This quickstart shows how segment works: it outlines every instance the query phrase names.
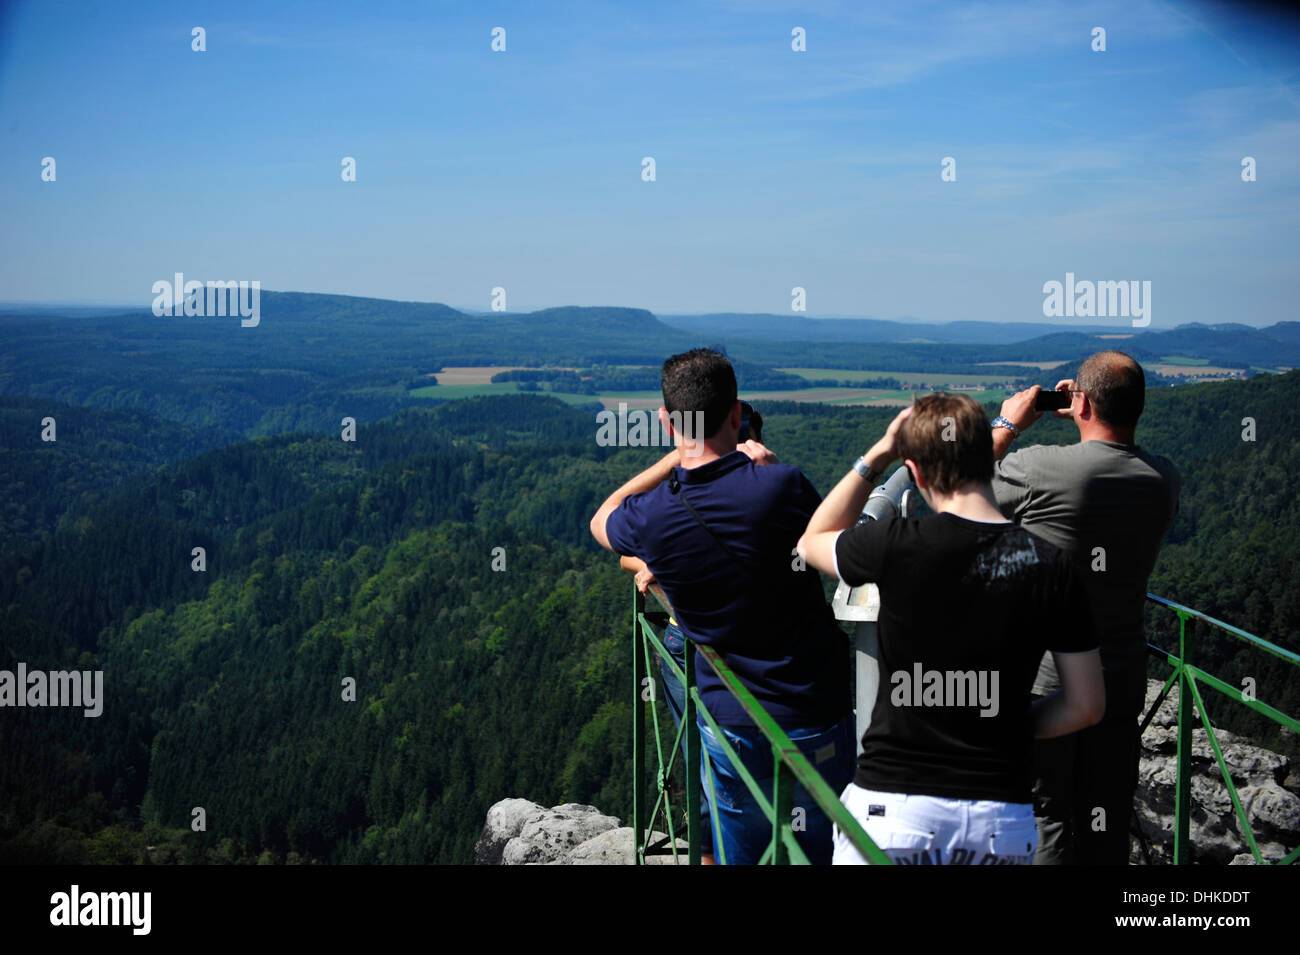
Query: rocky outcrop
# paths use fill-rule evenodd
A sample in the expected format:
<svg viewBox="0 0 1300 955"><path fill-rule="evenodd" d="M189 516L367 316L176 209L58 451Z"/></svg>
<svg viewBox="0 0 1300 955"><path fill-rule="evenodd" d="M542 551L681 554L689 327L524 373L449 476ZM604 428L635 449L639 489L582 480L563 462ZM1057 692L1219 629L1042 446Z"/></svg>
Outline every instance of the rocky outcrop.
<svg viewBox="0 0 1300 955"><path fill-rule="evenodd" d="M1300 797L1297 793L1297 774L1286 757L1253 744L1228 731L1216 728L1215 734L1264 860L1277 861L1300 842ZM1178 688L1174 687L1143 734L1135 807L1153 864L1171 863L1173 849L1175 785L1177 769L1177 710ZM1254 864L1205 729L1193 730L1190 839L1194 862L1212 864ZM1153 705L1162 685L1149 680L1146 707ZM1135 864L1147 861L1135 838L1131 858Z"/></svg>
<svg viewBox="0 0 1300 955"><path fill-rule="evenodd" d="M528 865L532 864L571 865L613 864L630 866L633 862L633 829L621 825L620 819L600 813L595 807L569 803L548 809L524 799L501 800L489 809L484 829L475 847L475 864ZM673 864L670 856L652 857L651 864ZM686 843L678 840L679 849L685 851ZM655 838L662 838L662 834L654 833Z"/></svg>
<svg viewBox="0 0 1300 955"><path fill-rule="evenodd" d="M508 841L502 853L502 865L545 864L559 862L573 850L588 840L620 825L620 820L615 817L604 815L593 807L576 804L565 804L537 813L525 821L518 835Z"/></svg>
<svg viewBox="0 0 1300 955"><path fill-rule="evenodd" d="M510 840L518 836L525 823L547 811L544 807L523 798L508 798L495 803L488 811L484 829L475 846L474 861L475 865L496 865L501 863L504 849Z"/></svg>
<svg viewBox="0 0 1300 955"><path fill-rule="evenodd" d="M633 831L632 827L620 827L608 831L588 840L577 847L563 859L559 860L559 864L585 865L630 865L634 864ZM670 853L650 855L646 860L646 865L672 865L675 861ZM676 863L685 864L688 845L685 840L678 839L677 844L680 854ZM667 840L663 833L653 832L652 842L662 840L666 845Z"/></svg>

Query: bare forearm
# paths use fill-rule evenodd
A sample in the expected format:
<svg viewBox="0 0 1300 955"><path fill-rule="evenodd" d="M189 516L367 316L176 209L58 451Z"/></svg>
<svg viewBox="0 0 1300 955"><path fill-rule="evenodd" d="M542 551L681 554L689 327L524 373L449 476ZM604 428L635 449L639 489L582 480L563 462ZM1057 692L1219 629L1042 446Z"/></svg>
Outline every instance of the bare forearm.
<svg viewBox="0 0 1300 955"><path fill-rule="evenodd" d="M672 471L680 462L680 453L678 449L674 449L654 464L631 479L614 492L604 503L611 511L617 507L625 497L650 490L667 479Z"/></svg>
<svg viewBox="0 0 1300 955"><path fill-rule="evenodd" d="M1095 724L1104 716L1106 702L1103 676L1098 651L1066 654L1052 653L1063 688L1031 705L1031 720L1034 738L1051 738L1068 734Z"/></svg>
<svg viewBox="0 0 1300 955"><path fill-rule="evenodd" d="M1059 691L1035 701L1031 706L1031 722L1033 729L1033 737L1041 739L1059 737L1076 731L1088 725L1078 719L1077 714L1068 706L1064 692Z"/></svg>
<svg viewBox="0 0 1300 955"><path fill-rule="evenodd" d="M875 482L866 480L854 470L849 470L824 499L810 520L804 535L809 535L844 530L855 525ZM882 438L863 456L877 479L896 457L891 434L888 441Z"/></svg>
<svg viewBox="0 0 1300 955"><path fill-rule="evenodd" d="M993 428L992 435L993 448L995 460L1001 461L1009 451L1014 441L1014 437L1010 430L1002 427Z"/></svg>
<svg viewBox="0 0 1300 955"><path fill-rule="evenodd" d="M797 552L813 567L832 576L836 574L834 548L839 533L855 525L875 483L875 478L865 479L854 470L850 469L823 500L810 519L809 525L797 543ZM883 439L864 455L868 466L878 476L896 455L893 450L893 436L889 435L889 440Z"/></svg>
<svg viewBox="0 0 1300 955"><path fill-rule="evenodd" d="M813 514L805 531L805 536L842 530L854 526L875 483L863 479L855 470L849 470L824 499Z"/></svg>

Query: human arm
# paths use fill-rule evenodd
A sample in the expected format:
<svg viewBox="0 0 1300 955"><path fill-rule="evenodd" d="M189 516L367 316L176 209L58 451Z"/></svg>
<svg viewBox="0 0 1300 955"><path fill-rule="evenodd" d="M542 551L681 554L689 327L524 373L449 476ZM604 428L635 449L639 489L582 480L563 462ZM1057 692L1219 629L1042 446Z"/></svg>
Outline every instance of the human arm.
<svg viewBox="0 0 1300 955"><path fill-rule="evenodd" d="M1045 602L1044 614L1031 628L1047 635L1046 646L1051 653L1061 688L1031 705L1031 718L1035 738L1049 738L1064 735L1095 724L1103 718L1106 703L1104 680L1093 616L1087 590L1080 569L1059 552L1053 565L1045 568L1046 573L1057 572L1047 585L1057 598Z"/></svg>
<svg viewBox="0 0 1300 955"><path fill-rule="evenodd" d="M648 568L645 562L639 558L630 556L620 556L620 567L624 570L633 574L638 591L644 595L649 587L655 580L654 574Z"/></svg>
<svg viewBox="0 0 1300 955"><path fill-rule="evenodd" d="M1016 429L1020 434L1045 414L1035 409L1038 394L1042 391L1041 386L1034 385L1029 388L1015 394L1005 400L1001 407L999 416L1008 419ZM993 431L993 442L995 461L1001 461L1008 452L1017 435L1005 427L996 427ZM1073 396L1078 390L1074 379L1063 379L1058 381L1053 390L1068 392ZM1053 411L1053 417L1072 419L1074 415L1073 401L1066 408Z"/></svg>
<svg viewBox="0 0 1300 955"><path fill-rule="evenodd" d="M1009 451L1014 441L1015 437L1011 431L1005 428L994 428L992 434L994 457L995 461L1001 461Z"/></svg>
<svg viewBox="0 0 1300 955"><path fill-rule="evenodd" d="M809 564L830 575L836 575L835 544L840 532L854 526L877 478L897 456L897 435L902 423L913 412L910 406L901 411L891 422L886 432L863 456L875 477L867 481L855 470L850 470L837 484L816 509L797 545L797 552Z"/></svg>
<svg viewBox="0 0 1300 955"><path fill-rule="evenodd" d="M590 530L593 536L600 545L609 550L613 550L606 532L606 523L611 513L617 509L626 497L650 490L668 478L672 471L680 462L680 451L675 448L653 465L631 479L610 495L593 516L590 523Z"/></svg>
<svg viewBox="0 0 1300 955"><path fill-rule="evenodd" d="M1029 388L1016 393L1004 400L998 416L1009 420L1018 433L1024 431L1041 417L1042 412L1035 410L1034 405L1042 388L1038 385L1034 385ZM993 428L992 435L995 461L1000 461L1008 452L1017 435L1005 427L999 426Z"/></svg>
<svg viewBox="0 0 1300 955"><path fill-rule="evenodd" d="M1099 650L1067 653L1053 651L1052 655L1061 681L1061 689L1033 703L1031 707L1031 719L1034 738L1051 738L1065 735L1098 723L1105 713L1105 692Z"/></svg>
<svg viewBox="0 0 1300 955"><path fill-rule="evenodd" d="M1047 446L1037 445L1011 452L1010 448L1016 437L1004 425L992 428L992 437L995 461L992 487L998 507L1007 518L1020 521L1033 506L1032 502L1046 475L1044 471L1045 462L1053 460L1060 449ZM1042 389L1036 385L1008 398L1002 405L1001 416L1010 419L1018 430L1037 420L1044 413L1033 410L1033 405ZM1067 386L1073 382L1058 382Z"/></svg>

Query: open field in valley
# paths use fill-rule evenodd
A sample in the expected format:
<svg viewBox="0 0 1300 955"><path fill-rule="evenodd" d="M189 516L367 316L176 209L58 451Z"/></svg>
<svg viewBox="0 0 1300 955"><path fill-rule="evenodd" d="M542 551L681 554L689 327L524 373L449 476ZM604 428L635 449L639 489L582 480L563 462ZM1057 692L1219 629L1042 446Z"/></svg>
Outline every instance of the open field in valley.
<svg viewBox="0 0 1300 955"><path fill-rule="evenodd" d="M621 403L629 409L657 409L662 401L659 391L610 391L595 395L545 391L520 392L517 382L493 383L485 379L504 368L494 366L480 369L446 369L438 375L440 383L445 372L454 371L458 382L412 389L411 396L452 400L468 397L520 393L551 395L570 404L599 404L616 411ZM904 406L911 403L914 393L911 388L895 389L837 387L787 390L741 390L741 398L757 403L782 401L877 406ZM999 401L1008 393L1006 388L995 387L987 390L964 390L980 402ZM960 379L978 379L976 375L950 376L938 377L959 380L946 382L951 386L968 384ZM915 380L919 385L926 375L900 373L894 377ZM861 378L886 376L881 372L855 372ZM845 370L836 370L827 377L847 376ZM826 370L808 369L815 372Z"/></svg>

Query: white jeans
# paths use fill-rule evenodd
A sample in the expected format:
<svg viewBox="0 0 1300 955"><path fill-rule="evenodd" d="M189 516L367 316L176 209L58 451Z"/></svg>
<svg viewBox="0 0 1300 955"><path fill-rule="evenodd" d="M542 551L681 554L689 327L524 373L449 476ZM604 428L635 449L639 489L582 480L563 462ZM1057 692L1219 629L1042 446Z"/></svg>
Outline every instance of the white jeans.
<svg viewBox="0 0 1300 955"><path fill-rule="evenodd" d="M1031 865L1038 839L1032 805L983 800L966 800L868 790L850 782L840 799L870 837L896 864L973 865ZM835 826L833 864L866 864L866 860Z"/></svg>

